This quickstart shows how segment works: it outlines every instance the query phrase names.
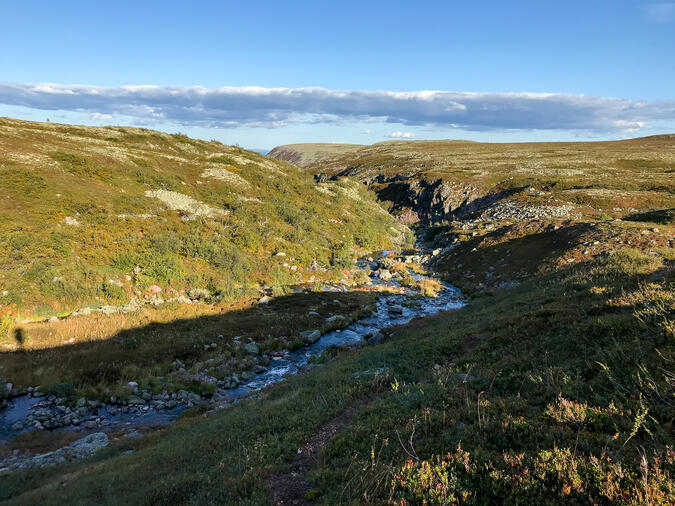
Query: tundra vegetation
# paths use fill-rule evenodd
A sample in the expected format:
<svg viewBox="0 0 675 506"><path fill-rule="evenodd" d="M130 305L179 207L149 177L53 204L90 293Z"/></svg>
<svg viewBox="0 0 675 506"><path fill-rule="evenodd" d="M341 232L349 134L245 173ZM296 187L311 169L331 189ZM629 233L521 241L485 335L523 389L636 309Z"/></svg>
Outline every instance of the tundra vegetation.
<svg viewBox="0 0 675 506"><path fill-rule="evenodd" d="M386 143L328 159L317 173L343 173L345 167L368 167L369 173L350 173L370 186L381 184L369 177L401 175L421 184L442 181L477 188L473 200L488 196L470 209L454 204L420 226L419 234L435 251L429 267L462 288L471 300L463 309L413 321L388 332L382 345L334 350L317 365L229 409L213 413L192 410L175 425L136 439L119 439L89 459L49 468L18 471L0 475L0 499L19 504L107 503L256 504L283 503L352 504L671 504L675 502L673 427L675 420L675 276L672 136L611 143L488 145L473 143ZM314 294L284 294L274 301L280 312L292 315L278 325L305 328L291 316L333 303ZM192 315L161 328L156 340L176 326L174 338L189 343L193 337L180 337L186 329L208 324L212 315ZM217 316L219 325L242 326L252 313L244 307ZM357 308L373 302L374 294L353 292L340 301L356 315ZM321 191L370 198L340 177ZM132 332L150 335L158 326L137 321ZM393 259L387 267L404 281L402 267ZM392 200L392 208L412 209L419 204ZM419 288L429 294L439 288L429 281ZM5 353L38 356L29 351ZM376 162L380 150L390 153ZM220 209L202 196L199 201Z"/></svg>

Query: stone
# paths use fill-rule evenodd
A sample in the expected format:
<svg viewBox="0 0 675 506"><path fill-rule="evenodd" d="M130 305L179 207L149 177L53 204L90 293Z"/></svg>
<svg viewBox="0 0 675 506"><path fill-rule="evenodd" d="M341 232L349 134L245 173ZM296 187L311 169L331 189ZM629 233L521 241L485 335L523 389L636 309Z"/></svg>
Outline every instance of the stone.
<svg viewBox="0 0 675 506"><path fill-rule="evenodd" d="M384 281L391 280L393 277L392 273L389 270L385 269L380 269L376 271L376 275L377 275L379 279Z"/></svg>
<svg viewBox="0 0 675 506"><path fill-rule="evenodd" d="M257 301L261 304L268 304L271 300L272 299L268 296L263 296Z"/></svg>
<svg viewBox="0 0 675 506"><path fill-rule="evenodd" d="M374 336L370 337L367 341L368 345L377 345L381 344L386 341L387 337L381 332L377 332Z"/></svg>
<svg viewBox="0 0 675 506"><path fill-rule="evenodd" d="M321 331L317 329L313 330L308 330L300 332L300 336L307 342L311 344L316 342L321 336Z"/></svg>
<svg viewBox="0 0 675 506"><path fill-rule="evenodd" d="M333 315L325 320L327 324L328 323L336 323L336 322L345 320L345 317L342 315Z"/></svg>
<svg viewBox="0 0 675 506"><path fill-rule="evenodd" d="M131 389L134 393L138 392L138 383L134 381L130 381L129 383L128 381L127 387Z"/></svg>
<svg viewBox="0 0 675 506"><path fill-rule="evenodd" d="M312 317L321 317L321 316L318 312L314 311L311 311L307 313L307 316Z"/></svg>
<svg viewBox="0 0 675 506"><path fill-rule="evenodd" d="M24 427L22 423L21 422L17 422L11 426L12 430L19 431L23 429Z"/></svg>
<svg viewBox="0 0 675 506"><path fill-rule="evenodd" d="M251 343L247 343L244 347L246 351L247 352L251 354L257 355L260 353L260 349L259 345L255 342L249 342Z"/></svg>
<svg viewBox="0 0 675 506"><path fill-rule="evenodd" d="M247 381L253 379L255 376L255 372L247 370L242 372L241 375L242 380Z"/></svg>

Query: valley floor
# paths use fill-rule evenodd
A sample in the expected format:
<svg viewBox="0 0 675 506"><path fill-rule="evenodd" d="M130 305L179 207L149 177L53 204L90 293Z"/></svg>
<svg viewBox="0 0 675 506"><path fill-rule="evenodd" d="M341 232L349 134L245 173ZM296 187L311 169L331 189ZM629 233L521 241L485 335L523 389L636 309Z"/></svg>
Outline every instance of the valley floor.
<svg viewBox="0 0 675 506"><path fill-rule="evenodd" d="M465 229L460 223L430 232L438 246L434 268L476 296L464 309L415 320L388 333L381 344L360 349L335 349L323 363L229 409L210 414L196 409L185 414L176 425L133 439L120 439L88 459L55 467L0 474L0 499L13 504L340 504L344 503L403 504L672 504L675 500L673 432L675 311L673 223L652 218L644 221L613 222L552 219Z"/></svg>

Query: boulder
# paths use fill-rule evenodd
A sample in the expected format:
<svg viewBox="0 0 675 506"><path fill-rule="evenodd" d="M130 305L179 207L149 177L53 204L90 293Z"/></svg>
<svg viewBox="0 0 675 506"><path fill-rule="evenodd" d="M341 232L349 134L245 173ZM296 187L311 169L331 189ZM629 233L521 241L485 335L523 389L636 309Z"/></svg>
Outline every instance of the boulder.
<svg viewBox="0 0 675 506"><path fill-rule="evenodd" d="M260 349L259 345L255 342L249 342L251 343L247 343L244 347L246 351L247 352L254 355L258 355L260 353Z"/></svg>
<svg viewBox="0 0 675 506"><path fill-rule="evenodd" d="M379 279L384 281L391 280L393 277L392 273L389 270L385 269L379 269L376 273Z"/></svg>
<svg viewBox="0 0 675 506"><path fill-rule="evenodd" d="M316 342L321 336L322 335L320 330L316 329L314 330L308 330L300 332L300 336L306 341L311 344Z"/></svg>

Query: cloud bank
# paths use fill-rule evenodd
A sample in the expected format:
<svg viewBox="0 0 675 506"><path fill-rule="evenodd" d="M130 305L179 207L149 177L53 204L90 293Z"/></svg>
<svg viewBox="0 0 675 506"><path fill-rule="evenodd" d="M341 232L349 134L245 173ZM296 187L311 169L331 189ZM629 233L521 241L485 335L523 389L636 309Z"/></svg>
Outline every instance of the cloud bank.
<svg viewBox="0 0 675 506"><path fill-rule="evenodd" d="M89 113L105 119L112 114L129 116L144 124L165 121L183 125L221 128L247 126L275 127L304 122L338 123L347 120L378 121L408 125L458 128L475 131L494 130L573 130L616 131L637 130L656 120L675 120L675 99L650 102L567 94L529 93L482 93L439 91L394 92L390 91L333 90L322 88L283 88L237 87L207 88L199 86L183 87L144 85L138 86L103 87L86 85L0 83L0 104L47 110L65 110Z"/></svg>

